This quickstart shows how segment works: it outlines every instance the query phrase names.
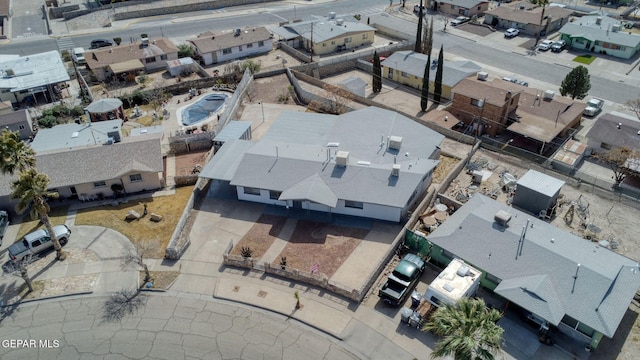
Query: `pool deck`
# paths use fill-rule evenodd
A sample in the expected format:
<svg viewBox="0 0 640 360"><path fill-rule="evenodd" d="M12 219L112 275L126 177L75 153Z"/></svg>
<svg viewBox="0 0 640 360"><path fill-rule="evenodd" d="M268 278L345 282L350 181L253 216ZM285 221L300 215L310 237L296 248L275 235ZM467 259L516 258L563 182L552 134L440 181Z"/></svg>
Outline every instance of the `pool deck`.
<svg viewBox="0 0 640 360"><path fill-rule="evenodd" d="M184 102L184 105L180 107L176 110L176 119L178 127L182 131L190 129L196 129L204 124L208 124L210 128L216 125L218 121L217 115L221 114L225 110L227 106L227 102L230 98L229 93L216 91L214 92L206 92L201 95ZM184 125L182 122L182 115L183 111L192 106L196 104L204 98L212 95L225 95L226 97L225 102L216 111L211 113L211 115L199 121L189 125Z"/></svg>

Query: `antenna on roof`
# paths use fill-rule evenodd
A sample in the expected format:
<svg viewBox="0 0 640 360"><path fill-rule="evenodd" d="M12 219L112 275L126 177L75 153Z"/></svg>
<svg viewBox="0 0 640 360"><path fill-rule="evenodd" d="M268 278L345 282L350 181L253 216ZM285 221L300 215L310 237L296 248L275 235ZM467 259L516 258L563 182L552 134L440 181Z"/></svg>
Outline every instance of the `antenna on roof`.
<svg viewBox="0 0 640 360"><path fill-rule="evenodd" d="M573 284L572 288L571 293L574 293L575 286L578 276L578 275L581 265L582 264L578 263L576 269L575 275L573 277Z"/></svg>

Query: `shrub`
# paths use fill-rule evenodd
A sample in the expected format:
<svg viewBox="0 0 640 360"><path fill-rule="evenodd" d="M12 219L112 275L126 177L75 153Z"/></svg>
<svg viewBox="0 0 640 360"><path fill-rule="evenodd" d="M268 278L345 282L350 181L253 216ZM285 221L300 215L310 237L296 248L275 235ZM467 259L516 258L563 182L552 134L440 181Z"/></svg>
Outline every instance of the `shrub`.
<svg viewBox="0 0 640 360"><path fill-rule="evenodd" d="M50 128L54 127L57 123L57 120L55 116L51 115L46 115L42 117L41 117L38 121L39 126L45 128Z"/></svg>

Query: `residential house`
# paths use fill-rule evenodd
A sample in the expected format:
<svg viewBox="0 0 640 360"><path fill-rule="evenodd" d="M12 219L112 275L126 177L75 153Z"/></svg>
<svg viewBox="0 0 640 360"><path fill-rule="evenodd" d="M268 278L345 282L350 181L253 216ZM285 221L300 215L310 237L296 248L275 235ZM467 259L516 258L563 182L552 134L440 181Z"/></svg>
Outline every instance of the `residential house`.
<svg viewBox="0 0 640 360"><path fill-rule="evenodd" d="M178 49L168 38L160 38L152 40L145 40L138 42L88 51L84 54L87 62L87 68L90 69L99 81L109 81L115 76L125 76L129 74L137 75L139 71L152 71L166 68L166 62L172 60L178 60Z"/></svg>
<svg viewBox="0 0 640 360"><path fill-rule="evenodd" d="M473 128L472 132L477 135L486 135L494 137L502 134L506 131L518 137L527 139L535 152L543 153L557 137L566 137L580 124L582 113L586 105L581 102L555 95L554 91L544 91L527 87L500 79L495 79L491 81L483 81L475 79L464 79L454 87L453 103L448 110Z"/></svg>
<svg viewBox="0 0 640 360"><path fill-rule="evenodd" d="M424 71L428 60L427 55L411 51L397 51L381 62L383 77L417 89L422 89ZM470 61L444 61L443 67L442 90L442 98L451 100L452 88L462 80L477 73L481 68L476 64ZM431 56L432 62L429 77L429 92L432 94L435 86L435 81L437 66L438 53L434 51Z"/></svg>
<svg viewBox="0 0 640 360"><path fill-rule="evenodd" d="M33 137L37 130L37 126L33 123L32 119L28 110L24 109L16 111L7 113L0 114L0 128L15 132L16 130L19 134L20 139L25 140L29 139Z"/></svg>
<svg viewBox="0 0 640 360"><path fill-rule="evenodd" d="M339 51L349 50L363 46L372 44L374 42L375 28L365 24L357 22L347 21L343 19L336 19L333 15L328 18L317 19L301 22L289 23L273 29L274 33L279 36L290 46L297 49L302 49L309 51L316 55L321 55Z"/></svg>
<svg viewBox="0 0 640 360"><path fill-rule="evenodd" d="M50 180L49 189L59 193L61 199L76 199L85 200L113 196L112 184L119 184L127 194L158 189L164 185L163 174L164 169L161 145L161 133L150 134L132 137L123 137L117 142L113 141L120 133L120 120L87 124L69 124L59 125L49 129L41 129L31 145L35 151L38 171L47 174ZM0 207L13 208L16 200L10 198L11 190L10 184L18 175L0 177Z"/></svg>
<svg viewBox="0 0 640 360"><path fill-rule="evenodd" d="M620 116L615 115L608 113L602 115L596 120L586 136L590 153L601 153L616 147L627 147L631 149L640 149L640 121L630 119Z"/></svg>
<svg viewBox="0 0 640 360"><path fill-rule="evenodd" d="M261 54L267 53L272 50L273 35L264 27L246 29L237 29L233 32L218 34L219 33L208 32L200 34L197 38L186 40L193 45L197 54L204 65L208 65Z"/></svg>
<svg viewBox="0 0 640 360"><path fill-rule="evenodd" d="M541 325L555 328L593 348L597 347L603 337L613 337L640 285L640 271L638 262L617 254L607 249L513 208L506 204L498 202L480 194L476 194L426 238L432 247L429 254L434 262L444 266L457 257L483 272L481 284L509 303L509 310L521 309L530 319L538 319Z"/></svg>
<svg viewBox="0 0 640 360"><path fill-rule="evenodd" d="M572 22L565 24L559 31L563 40L567 41L568 46L574 49L592 51L590 52L605 54L624 59L631 59L640 49L640 35L634 34L625 30L626 23L620 21L603 15L594 14L581 17Z"/></svg>
<svg viewBox="0 0 640 360"><path fill-rule="evenodd" d="M568 23L573 12L574 11L556 6L546 6L544 13L544 18L541 19L543 8L526 1L519 1L508 4L503 4L485 12L484 23L490 25L495 28L517 28L521 33L533 36L539 35L543 37L558 30L564 25Z"/></svg>
<svg viewBox="0 0 640 360"><path fill-rule="evenodd" d="M9 101L16 105L24 102L31 105L42 103L49 103L60 99L58 85L71 79L57 50L48 52L33 54L28 56L6 57L0 60L0 101Z"/></svg>
<svg viewBox="0 0 640 360"><path fill-rule="evenodd" d="M455 17L459 16L474 17L480 17L489 7L489 1L471 0L430 0L428 6L433 9L445 14L447 14Z"/></svg>
<svg viewBox="0 0 640 360"><path fill-rule="evenodd" d="M445 137L410 119L395 112L374 107L369 107L340 115L293 112L283 112L259 141L231 140L226 141L202 171L199 176L235 187L238 199L262 203L294 211L303 210L357 216L399 222L405 218L411 206L417 202L430 184L440 151L439 146Z"/></svg>

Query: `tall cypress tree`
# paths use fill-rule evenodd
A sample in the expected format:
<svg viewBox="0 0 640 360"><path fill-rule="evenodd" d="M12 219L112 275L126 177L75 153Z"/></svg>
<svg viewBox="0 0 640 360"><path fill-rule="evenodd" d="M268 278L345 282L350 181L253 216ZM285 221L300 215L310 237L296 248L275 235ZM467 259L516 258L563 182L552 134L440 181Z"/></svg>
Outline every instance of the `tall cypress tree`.
<svg viewBox="0 0 640 360"><path fill-rule="evenodd" d="M443 66L443 47L441 44L440 54L439 52L438 59L437 69L436 73L434 87L434 102L440 103L442 92L442 88Z"/></svg>
<svg viewBox="0 0 640 360"><path fill-rule="evenodd" d="M422 41L422 46L421 53L426 54L428 54L429 44L429 25L430 21L428 17L426 20L425 29L423 32Z"/></svg>
<svg viewBox="0 0 640 360"><path fill-rule="evenodd" d="M433 39L433 28L434 22L432 18L428 31L428 43L427 54L429 54L430 55L432 51Z"/></svg>
<svg viewBox="0 0 640 360"><path fill-rule="evenodd" d="M422 0L420 0L419 18L418 23L414 51L420 53L422 49L422 41L423 15L422 4Z"/></svg>
<svg viewBox="0 0 640 360"><path fill-rule="evenodd" d="M427 63L426 63L423 77L421 93L421 101L420 103L422 112L425 112L428 106L429 83L430 69L430 63L431 61L430 56L430 52L428 55Z"/></svg>
<svg viewBox="0 0 640 360"><path fill-rule="evenodd" d="M380 92L382 87L382 71L381 66L380 59L377 53L377 51L374 51L373 59L372 82L372 90L375 94L376 93Z"/></svg>

